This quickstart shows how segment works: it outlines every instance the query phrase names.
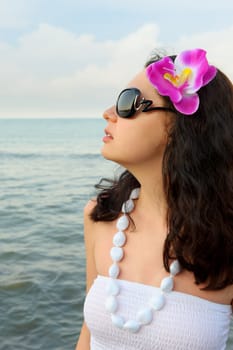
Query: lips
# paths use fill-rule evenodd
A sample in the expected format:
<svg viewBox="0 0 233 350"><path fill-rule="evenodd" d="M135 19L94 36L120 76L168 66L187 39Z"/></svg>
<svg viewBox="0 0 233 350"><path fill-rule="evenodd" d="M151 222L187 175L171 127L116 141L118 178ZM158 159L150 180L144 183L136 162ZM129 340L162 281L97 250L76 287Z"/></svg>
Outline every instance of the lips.
<svg viewBox="0 0 233 350"><path fill-rule="evenodd" d="M113 139L113 137L111 133L106 129L104 131L106 136L112 139Z"/></svg>
<svg viewBox="0 0 233 350"><path fill-rule="evenodd" d="M106 129L103 131L105 132L105 136L102 138L104 139L102 139L105 144L111 142L113 139L113 137L111 133Z"/></svg>

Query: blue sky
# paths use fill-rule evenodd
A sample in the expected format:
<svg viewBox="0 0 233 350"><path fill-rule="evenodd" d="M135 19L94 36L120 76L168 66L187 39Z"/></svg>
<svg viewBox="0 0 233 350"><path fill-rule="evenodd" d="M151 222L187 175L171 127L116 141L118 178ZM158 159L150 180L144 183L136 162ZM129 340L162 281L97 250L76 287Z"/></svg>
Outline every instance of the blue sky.
<svg viewBox="0 0 233 350"><path fill-rule="evenodd" d="M207 50L209 60L227 73L233 79L233 49L232 45L233 29L233 2L229 0L198 0L194 1L172 0L163 1L149 0L119 0L115 1L103 0L0 0L0 118L71 117L100 117L103 109L114 102L118 92L143 65L150 52L156 48L166 49L169 53L192 47L201 47Z"/></svg>

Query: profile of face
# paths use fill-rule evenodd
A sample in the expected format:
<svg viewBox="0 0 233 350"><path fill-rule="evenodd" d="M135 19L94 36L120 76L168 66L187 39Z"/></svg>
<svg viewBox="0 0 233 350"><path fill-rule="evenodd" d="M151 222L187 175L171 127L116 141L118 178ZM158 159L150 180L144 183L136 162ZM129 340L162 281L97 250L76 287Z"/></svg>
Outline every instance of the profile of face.
<svg viewBox="0 0 233 350"><path fill-rule="evenodd" d="M107 159L114 161L129 169L136 166L152 165L162 159L167 140L168 127L173 119L175 114L170 111L165 109L158 110L154 109L143 113L143 108L139 109L135 114L127 118L121 117L117 112L116 104L104 111L103 116L107 123L105 131L106 136L103 139L104 144L101 150L102 155ZM167 107L165 99L158 94L153 86L149 82L144 69L135 76L128 84L127 88L135 88L140 90L138 100L146 99L152 101L150 108L155 107Z"/></svg>

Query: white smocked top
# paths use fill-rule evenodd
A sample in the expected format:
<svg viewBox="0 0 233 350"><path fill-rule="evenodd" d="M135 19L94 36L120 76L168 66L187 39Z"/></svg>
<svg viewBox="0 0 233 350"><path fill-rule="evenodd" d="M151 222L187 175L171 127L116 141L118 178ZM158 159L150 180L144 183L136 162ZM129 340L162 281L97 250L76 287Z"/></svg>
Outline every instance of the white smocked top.
<svg viewBox="0 0 233 350"><path fill-rule="evenodd" d="M106 288L110 277L98 276L95 280L86 297L84 305L84 317L91 334L91 342L90 346L91 350L186 350L225 350L229 331L232 310L230 305L225 305L212 302L198 297L183 293L174 291L166 296L166 303L162 310L155 313L153 320L149 325L141 328L140 332L133 334L125 330L119 329L112 324L109 313L106 311L105 304L107 296ZM159 293L159 288L139 283L118 279L122 292L119 296L119 313L127 319L134 318L137 310L153 295L158 291Z"/></svg>

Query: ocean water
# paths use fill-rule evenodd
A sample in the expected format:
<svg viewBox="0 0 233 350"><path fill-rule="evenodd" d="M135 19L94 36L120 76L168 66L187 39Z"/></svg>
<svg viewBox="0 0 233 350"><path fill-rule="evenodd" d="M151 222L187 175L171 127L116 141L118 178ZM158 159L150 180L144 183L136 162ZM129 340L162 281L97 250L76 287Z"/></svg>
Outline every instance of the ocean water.
<svg viewBox="0 0 233 350"><path fill-rule="evenodd" d="M0 350L65 350L74 349L82 322L82 311L85 289L85 259L83 239L83 208L86 202L94 193L93 185L103 176L111 176L118 169L114 164L103 159L100 155L101 140L105 124L103 120L92 119L86 120L59 119L55 120L0 120L0 237L1 243L0 266ZM228 349L233 349L233 330L232 326Z"/></svg>
<svg viewBox="0 0 233 350"><path fill-rule="evenodd" d="M101 139L103 135L104 121L98 120L0 120L0 237L1 243L0 266L0 350L37 350L62 350L74 349L82 321L82 308L85 287L84 283L85 265L82 216L85 203L94 193L94 185L102 175L111 175L115 166L100 156Z"/></svg>

